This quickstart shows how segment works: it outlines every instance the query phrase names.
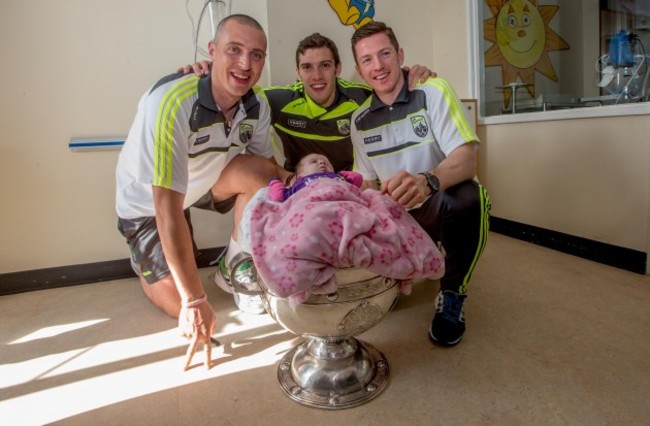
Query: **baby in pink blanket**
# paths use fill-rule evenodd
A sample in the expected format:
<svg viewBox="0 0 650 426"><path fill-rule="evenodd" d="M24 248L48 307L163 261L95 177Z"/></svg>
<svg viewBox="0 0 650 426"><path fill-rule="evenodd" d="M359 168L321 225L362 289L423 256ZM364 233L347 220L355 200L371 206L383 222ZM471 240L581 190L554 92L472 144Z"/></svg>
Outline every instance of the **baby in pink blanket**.
<svg viewBox="0 0 650 426"><path fill-rule="evenodd" d="M331 163L327 157L320 154L313 153L305 156L296 164L296 178L295 183L286 188L280 179L272 179L269 185L269 198L274 201L282 202L298 191L308 186L320 178L340 179L344 180L360 189L363 182L363 178L359 173L350 171L343 171L336 173Z"/></svg>
<svg viewBox="0 0 650 426"><path fill-rule="evenodd" d="M377 274L406 282L423 277L438 279L444 274L444 258L436 245L405 209L378 191L369 189L361 191L362 176L354 172L334 172L328 158L318 154L309 154L298 165L296 182L287 188L280 180L271 180L267 196L250 205L249 233L250 249L258 274L272 294L288 298L293 306L303 302L312 294L326 294L335 292L338 287L335 274L340 268L364 268ZM410 286L401 286L402 291L408 294Z"/></svg>

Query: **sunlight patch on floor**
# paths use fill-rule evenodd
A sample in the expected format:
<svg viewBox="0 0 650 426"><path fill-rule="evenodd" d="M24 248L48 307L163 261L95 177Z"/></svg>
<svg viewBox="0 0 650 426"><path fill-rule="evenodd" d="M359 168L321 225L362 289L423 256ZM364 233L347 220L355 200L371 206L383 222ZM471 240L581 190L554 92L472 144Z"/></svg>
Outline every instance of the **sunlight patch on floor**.
<svg viewBox="0 0 650 426"><path fill-rule="evenodd" d="M11 342L8 342L8 345L19 344L41 339L53 337L72 331L98 324L110 320L107 318L105 319L99 319L61 325L45 327Z"/></svg>
<svg viewBox="0 0 650 426"><path fill-rule="evenodd" d="M278 363L280 359L295 343L295 336L278 327L262 332L254 329L276 324L269 315L252 317L248 316L225 326L216 337L222 342L221 346L213 349L213 364L209 371L203 366L204 356L203 349L194 358L190 370L183 372L185 351L187 347L186 340L180 337L176 328L156 333L111 341L90 347L49 354L9 365L0 365L0 390L7 391L6 399L0 401L5 418L17 419L28 411L31 419L36 424L48 423L120 402L248 370L266 367ZM36 338L42 339L66 332L61 325L40 330L13 342L17 344ZM246 355L232 356L224 351L247 352L248 345L257 345ZM87 321L85 326L97 322ZM239 319L236 314L230 319Z"/></svg>

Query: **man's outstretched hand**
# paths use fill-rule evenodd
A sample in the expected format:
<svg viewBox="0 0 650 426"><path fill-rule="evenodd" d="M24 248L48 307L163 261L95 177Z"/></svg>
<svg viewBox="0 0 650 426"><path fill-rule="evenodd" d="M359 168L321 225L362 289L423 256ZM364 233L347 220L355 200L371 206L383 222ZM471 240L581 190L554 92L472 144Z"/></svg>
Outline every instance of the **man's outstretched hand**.
<svg viewBox="0 0 650 426"><path fill-rule="evenodd" d="M187 338L191 341L186 354L184 369L186 372L190 367L193 358L200 344L203 344L206 356L205 363L206 368L210 370L212 359L212 341L211 337L214 332L215 324L215 314L209 303L206 300L201 303L193 307L187 307L183 306L179 314L179 329L182 336Z"/></svg>

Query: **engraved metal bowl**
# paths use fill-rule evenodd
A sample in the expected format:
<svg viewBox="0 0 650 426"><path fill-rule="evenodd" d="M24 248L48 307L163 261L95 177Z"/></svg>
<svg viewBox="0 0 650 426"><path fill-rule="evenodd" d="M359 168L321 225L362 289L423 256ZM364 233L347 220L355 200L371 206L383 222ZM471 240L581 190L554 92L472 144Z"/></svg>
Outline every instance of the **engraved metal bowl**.
<svg viewBox="0 0 650 426"><path fill-rule="evenodd" d="M397 297L398 291L394 280L379 276L362 269L348 269L339 271L336 275L339 283L338 291L332 294L324 295L311 295L308 300L294 308L289 305L288 299L278 297L267 291L262 298L268 311L280 325L296 334L304 336L314 336L322 338L333 337L356 336L377 325L391 308Z"/></svg>
<svg viewBox="0 0 650 426"><path fill-rule="evenodd" d="M258 277L263 302L267 311L282 327L306 339L283 356L278 368L278 380L285 393L295 401L308 406L326 409L341 409L360 405L378 396L388 384L389 374L388 362L382 353L370 345L354 337L377 325L393 307L398 298L399 290L396 280L380 276L363 269L346 269L337 272L338 288L336 293L325 295L312 295L295 309L291 307L288 300L274 295Z"/></svg>

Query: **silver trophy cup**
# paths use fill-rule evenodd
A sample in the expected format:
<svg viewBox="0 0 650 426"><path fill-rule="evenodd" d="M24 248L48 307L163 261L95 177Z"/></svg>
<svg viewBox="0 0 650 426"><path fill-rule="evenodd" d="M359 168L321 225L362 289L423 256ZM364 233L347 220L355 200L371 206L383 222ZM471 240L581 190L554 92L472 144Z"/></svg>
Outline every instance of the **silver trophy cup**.
<svg viewBox="0 0 650 426"><path fill-rule="evenodd" d="M294 347L281 359L277 372L278 380L282 389L293 400L308 406L332 410L348 408L360 405L376 397L385 389L389 379L389 365L383 354L372 346L355 338L379 323L395 304L399 294L398 282L394 279L383 277L362 269L341 269L336 275L339 284L337 293L325 295L314 295L294 309L290 305L288 299L274 295L259 277L255 277L259 286L258 290L267 311L282 327L305 338L303 342ZM251 282L239 283L237 279L232 279L234 290L251 294ZM230 266L235 271L241 262L252 261L251 256L240 256Z"/></svg>

